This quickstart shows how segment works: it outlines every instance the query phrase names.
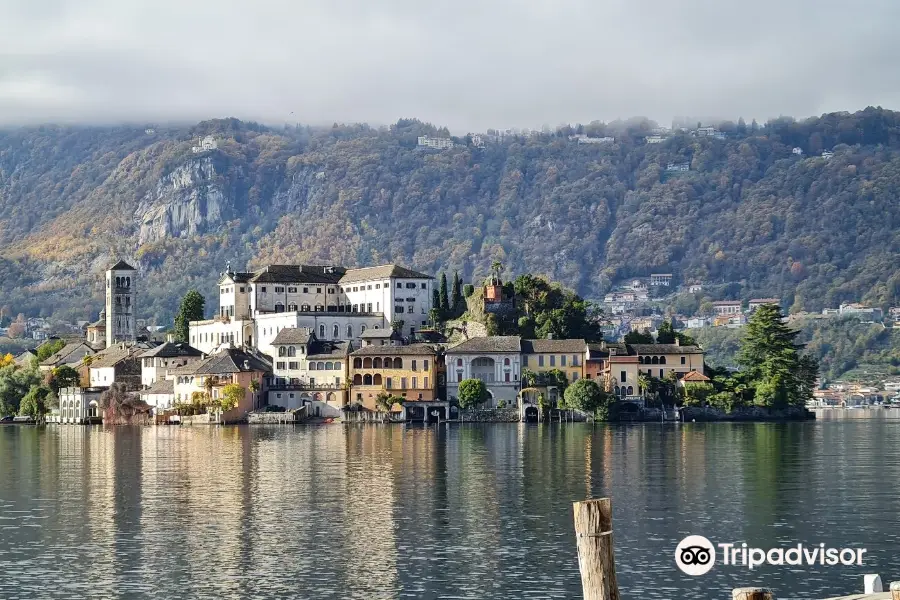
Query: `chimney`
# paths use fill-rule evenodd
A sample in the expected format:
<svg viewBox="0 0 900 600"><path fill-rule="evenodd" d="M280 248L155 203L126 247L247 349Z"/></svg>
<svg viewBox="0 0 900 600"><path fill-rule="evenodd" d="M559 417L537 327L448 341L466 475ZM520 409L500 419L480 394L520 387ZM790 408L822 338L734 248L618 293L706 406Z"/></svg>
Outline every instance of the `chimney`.
<svg viewBox="0 0 900 600"><path fill-rule="evenodd" d="M250 371L250 365L248 360L244 360L243 365L244 370Z"/></svg>
<svg viewBox="0 0 900 600"><path fill-rule="evenodd" d="M680 340L676 335L674 345L676 346L680 346Z"/></svg>
<svg viewBox="0 0 900 600"><path fill-rule="evenodd" d="M600 345L602 350L606 350L607 348L607 344L605 340L602 340Z"/></svg>
<svg viewBox="0 0 900 600"><path fill-rule="evenodd" d="M175 339L175 338L174 334L170 334L172 333L166 335L166 341L169 343L174 343Z"/></svg>

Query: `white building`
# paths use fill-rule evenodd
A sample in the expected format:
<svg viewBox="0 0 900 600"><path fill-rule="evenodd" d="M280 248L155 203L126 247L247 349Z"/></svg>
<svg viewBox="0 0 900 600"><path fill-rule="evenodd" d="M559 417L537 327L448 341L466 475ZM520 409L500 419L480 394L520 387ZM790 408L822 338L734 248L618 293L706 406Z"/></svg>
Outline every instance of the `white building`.
<svg viewBox="0 0 900 600"><path fill-rule="evenodd" d="M712 303L715 311L717 315L722 316L736 315L742 313L742 305L741 301L717 301Z"/></svg>
<svg viewBox="0 0 900 600"><path fill-rule="evenodd" d="M827 160L832 158L834 154L832 151L823 151L821 155L821 157Z"/></svg>
<svg viewBox="0 0 900 600"><path fill-rule="evenodd" d="M883 314L881 309L870 307L857 303L846 303L840 305L840 315L851 315L856 316L865 322L871 322L882 319Z"/></svg>
<svg viewBox="0 0 900 600"><path fill-rule="evenodd" d="M693 317L686 320L685 324L686 328L691 329L695 329L702 328L706 327L710 325L710 320L706 317Z"/></svg>
<svg viewBox="0 0 900 600"><path fill-rule="evenodd" d="M485 148L485 140L483 136L479 134L471 134L470 139L471 137L471 143L473 147L480 148Z"/></svg>
<svg viewBox="0 0 900 600"><path fill-rule="evenodd" d="M517 397L520 384L521 338L517 336L488 336L490 337L472 338L446 351L447 385L448 398L458 397L460 383L466 379L479 379L485 383L491 398L485 406L495 408L500 400L505 401L506 405L512 407L517 405Z"/></svg>
<svg viewBox="0 0 900 600"><path fill-rule="evenodd" d="M688 162L678 163L673 163L671 162L667 164L666 170L670 172L686 172L690 170L690 166Z"/></svg>
<svg viewBox="0 0 900 600"><path fill-rule="evenodd" d="M174 379L160 379L147 388L139 392L141 399L154 409L154 414L158 413L156 412L172 409L175 403L174 383Z"/></svg>
<svg viewBox="0 0 900 600"><path fill-rule="evenodd" d="M426 136L418 136L418 146L440 150L453 148L454 144L450 138L431 137L426 135Z"/></svg>
<svg viewBox="0 0 900 600"><path fill-rule="evenodd" d="M167 371L174 368L181 367L200 360L205 357L203 353L187 344L182 342L167 341L167 342L140 354L141 363L141 383L145 388L153 386L156 382L165 380Z"/></svg>
<svg viewBox="0 0 900 600"><path fill-rule="evenodd" d="M800 156L804 155L803 154L803 150L799 147L794 147L792 150L792 154Z"/></svg>
<svg viewBox="0 0 900 600"><path fill-rule="evenodd" d="M748 312L753 313L758 307L766 305L770 305L768 304L779 306L780 304L780 300L776 298L763 298L761 299L751 299L748 303Z"/></svg>
<svg viewBox="0 0 900 600"><path fill-rule="evenodd" d="M606 144L613 143L616 139L613 137L592 137L581 134L576 136L577 144Z"/></svg>
<svg viewBox="0 0 900 600"><path fill-rule="evenodd" d="M217 142L213 136L206 136L202 138L198 138L198 145L192 147L192 153L199 153L207 151L217 149Z"/></svg>
<svg viewBox="0 0 900 600"><path fill-rule="evenodd" d="M403 321L402 336L413 336L418 329L427 326L431 308L434 279L430 276L395 265L386 265L356 269L328 266L298 265L271 265L252 273L226 272L220 281L220 304L216 318L190 323L190 344L205 353L211 353L223 344L255 346L268 355L271 351L270 343L282 328L308 328L323 340L358 340L362 332L374 328L390 328L394 320Z"/></svg>
<svg viewBox="0 0 900 600"><path fill-rule="evenodd" d="M666 138L660 135L653 135L649 136L645 136L645 140L647 144L659 144L664 142Z"/></svg>
<svg viewBox="0 0 900 600"><path fill-rule="evenodd" d="M349 366L349 355L353 348L350 342L342 341L318 340L314 333L304 329L283 329L273 341L274 355L273 373L268 382L268 403L292 410L309 405L309 414L324 417L339 417L341 408L348 402L347 390Z"/></svg>
<svg viewBox="0 0 900 600"><path fill-rule="evenodd" d="M650 286L662 286L667 287L671 286L673 275L670 273L666 274L650 274Z"/></svg>

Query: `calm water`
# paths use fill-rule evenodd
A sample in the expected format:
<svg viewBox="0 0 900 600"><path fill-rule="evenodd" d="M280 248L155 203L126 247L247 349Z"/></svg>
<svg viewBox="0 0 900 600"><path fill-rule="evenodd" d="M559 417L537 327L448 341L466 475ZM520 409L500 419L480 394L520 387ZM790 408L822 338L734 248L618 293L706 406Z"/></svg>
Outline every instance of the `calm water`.
<svg viewBox="0 0 900 600"><path fill-rule="evenodd" d="M711 424L606 426L456 425L428 428L370 426L175 428L0 427L0 598L412 598L580 598L571 501L597 496L613 497L616 561L623 598L729 598L732 586L762 584L773 587L780 598L818 598L861 590L863 573L880 573L884 581L900 580L899 421L853 419L801 424ZM770 567L754 572L719 565L708 575L693 579L677 571L672 556L677 542L690 533L764 548L801 543L868 548L864 567Z"/></svg>

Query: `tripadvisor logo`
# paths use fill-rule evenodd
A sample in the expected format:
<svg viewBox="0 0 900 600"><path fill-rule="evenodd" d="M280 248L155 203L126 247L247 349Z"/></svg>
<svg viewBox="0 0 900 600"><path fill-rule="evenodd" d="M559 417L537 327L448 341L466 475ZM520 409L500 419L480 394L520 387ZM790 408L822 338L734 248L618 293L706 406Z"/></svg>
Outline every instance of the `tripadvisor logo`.
<svg viewBox="0 0 900 600"><path fill-rule="evenodd" d="M745 567L751 570L764 564L771 565L810 566L863 565L863 556L867 551L863 549L826 547L824 543L813 546L799 544L785 548L772 548L767 550L751 547L746 544L724 543L714 544L703 536L692 535L684 538L675 549L675 561L680 570L686 574L696 576L708 573L716 563L717 551L723 565Z"/></svg>

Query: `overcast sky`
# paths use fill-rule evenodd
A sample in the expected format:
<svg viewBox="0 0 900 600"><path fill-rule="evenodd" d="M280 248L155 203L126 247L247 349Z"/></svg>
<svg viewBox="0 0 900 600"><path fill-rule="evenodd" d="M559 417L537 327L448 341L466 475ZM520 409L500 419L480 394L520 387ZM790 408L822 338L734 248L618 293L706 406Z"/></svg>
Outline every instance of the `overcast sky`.
<svg viewBox="0 0 900 600"><path fill-rule="evenodd" d="M400 117L415 117L450 127L454 133L497 127L525 127L646 116L667 124L677 115L759 119L782 115L806 116L873 105L900 109L900 34L900 0L565 0L0 0L0 123L71 122L90 123L188 121L230 116L273 123L393 122Z"/></svg>

